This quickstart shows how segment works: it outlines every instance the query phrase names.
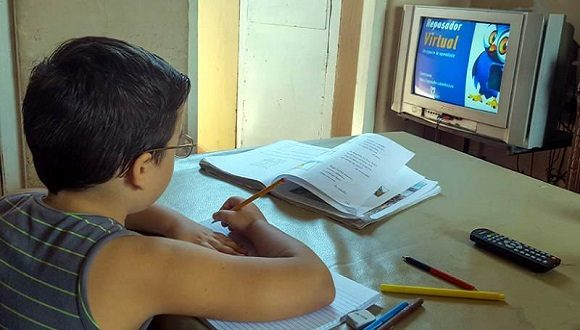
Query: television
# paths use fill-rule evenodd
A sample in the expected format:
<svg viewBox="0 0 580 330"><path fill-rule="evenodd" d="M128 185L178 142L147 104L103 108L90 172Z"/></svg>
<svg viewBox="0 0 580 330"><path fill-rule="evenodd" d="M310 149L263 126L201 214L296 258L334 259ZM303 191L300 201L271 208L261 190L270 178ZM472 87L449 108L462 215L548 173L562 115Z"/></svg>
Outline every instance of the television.
<svg viewBox="0 0 580 330"><path fill-rule="evenodd" d="M480 137L518 148L528 149L545 147L559 137L558 120L567 88L577 47L573 39L573 28L565 20L565 15L553 14L545 15L534 12L406 5L404 6L391 110L417 121L447 128L450 132L465 132L467 136Z"/></svg>

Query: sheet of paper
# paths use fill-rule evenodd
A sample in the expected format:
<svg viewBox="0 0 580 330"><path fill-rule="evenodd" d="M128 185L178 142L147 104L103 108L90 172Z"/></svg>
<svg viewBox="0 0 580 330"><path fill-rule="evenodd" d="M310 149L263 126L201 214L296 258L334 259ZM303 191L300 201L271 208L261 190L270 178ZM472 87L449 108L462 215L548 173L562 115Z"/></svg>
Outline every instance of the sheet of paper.
<svg viewBox="0 0 580 330"><path fill-rule="evenodd" d="M425 199L436 195L440 193L441 189L437 182L425 179L396 196L380 207L374 210L369 216L370 219L379 219L388 214L391 214L413 205Z"/></svg>
<svg viewBox="0 0 580 330"><path fill-rule="evenodd" d="M286 184L277 192L277 196L300 207L310 208L315 209L324 214L351 227L359 229L392 215L397 212L416 204L428 198L435 196L441 192L441 189L436 181L432 181L427 179L424 179L388 200L374 209L369 211L361 216L354 215L344 212L332 207L327 203L298 185L291 183Z"/></svg>
<svg viewBox="0 0 580 330"><path fill-rule="evenodd" d="M386 137L376 134L362 134L332 149L332 151L324 154L313 160L304 164L299 168L295 168L290 171L286 172L317 188L331 198L326 200L325 196L319 196L327 202L331 199L347 207L359 207L380 187L382 182L390 176L394 176L398 170L410 160L415 154Z"/></svg>
<svg viewBox="0 0 580 330"><path fill-rule="evenodd" d="M257 180L266 185L270 184L275 177L282 172L287 171L295 167L300 166L308 161L329 151L329 149L310 145L294 141L284 140L266 146L235 154L230 154L223 156L207 156L203 161L210 164L214 167L233 175Z"/></svg>
<svg viewBox="0 0 580 330"><path fill-rule="evenodd" d="M362 206L357 208L355 213L359 216L383 204L389 200L425 179L425 177L406 166L404 166L397 171L395 176L390 176L382 183L381 187L366 200Z"/></svg>
<svg viewBox="0 0 580 330"><path fill-rule="evenodd" d="M276 195L286 196L290 199L294 199L307 205L313 206L311 199L315 199L314 204L319 206L319 202L328 204L340 212L353 215L358 217L362 216L367 212L377 207L423 180L423 176L406 166L401 167L394 176L389 176L383 179L379 188L360 206L345 206L336 202L329 198L319 197L303 189L308 188L315 189L305 182L300 182L302 188L286 183L286 187L282 187L276 191Z"/></svg>

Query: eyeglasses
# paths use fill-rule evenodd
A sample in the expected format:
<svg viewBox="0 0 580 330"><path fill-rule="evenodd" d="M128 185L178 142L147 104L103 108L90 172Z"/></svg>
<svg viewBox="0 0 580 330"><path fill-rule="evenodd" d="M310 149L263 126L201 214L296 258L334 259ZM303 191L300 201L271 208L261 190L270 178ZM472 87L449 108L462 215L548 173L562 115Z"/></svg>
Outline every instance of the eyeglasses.
<svg viewBox="0 0 580 330"><path fill-rule="evenodd" d="M195 145L193 139L189 135L185 134L181 134L178 145L174 146L168 146L160 148L156 148L147 150L146 152L150 152L161 151L171 149L176 149L175 156L177 158L185 158L189 156L192 152Z"/></svg>

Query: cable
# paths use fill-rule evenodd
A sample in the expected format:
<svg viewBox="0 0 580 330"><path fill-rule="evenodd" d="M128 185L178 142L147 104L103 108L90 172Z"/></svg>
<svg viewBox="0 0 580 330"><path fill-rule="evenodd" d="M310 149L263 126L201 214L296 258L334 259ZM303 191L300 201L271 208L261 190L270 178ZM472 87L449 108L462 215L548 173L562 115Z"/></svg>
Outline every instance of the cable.
<svg viewBox="0 0 580 330"><path fill-rule="evenodd" d="M549 183L552 183L553 177L552 179L553 172L552 174L553 169L554 159L554 155L555 153L553 149L549 151L548 160L548 164L546 168L546 174L545 172L546 177L546 181Z"/></svg>
<svg viewBox="0 0 580 330"><path fill-rule="evenodd" d="M567 182L566 178L567 174L567 171L563 170L564 163L567 150L567 148L561 148L550 151L548 162L548 166L546 169L546 181L551 184L557 185L561 182L565 185ZM558 162L558 169L555 168Z"/></svg>
<svg viewBox="0 0 580 330"><path fill-rule="evenodd" d="M532 152L531 155L530 173L530 175L533 179L534 176L533 175L534 171L533 173L534 161L534 156L535 152Z"/></svg>
<svg viewBox="0 0 580 330"><path fill-rule="evenodd" d="M435 126L436 131L435 136L435 142L440 143L440 133L439 126L442 120L442 114L439 114L437 117L436 124L436 128Z"/></svg>
<svg viewBox="0 0 580 330"><path fill-rule="evenodd" d="M561 181L565 184L566 184L566 179L567 171L563 171L562 166L563 168L567 148L563 148L562 157L560 160L560 162L557 173L557 177L558 181L556 181L557 184L560 180Z"/></svg>

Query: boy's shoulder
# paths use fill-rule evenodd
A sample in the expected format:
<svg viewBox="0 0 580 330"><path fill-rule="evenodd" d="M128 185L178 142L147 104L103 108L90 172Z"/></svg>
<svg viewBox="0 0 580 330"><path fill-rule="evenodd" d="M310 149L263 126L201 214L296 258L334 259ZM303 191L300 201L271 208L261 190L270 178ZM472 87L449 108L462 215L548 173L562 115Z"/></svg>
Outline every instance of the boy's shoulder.
<svg viewBox="0 0 580 330"><path fill-rule="evenodd" d="M90 317L82 307L88 303L84 294L86 290L86 274L93 258L106 243L119 236L129 235L127 229L105 217L63 212L52 208L43 202L44 193L28 192L0 197L0 277L7 279L14 289L48 305L55 306L55 310L65 310L74 317L60 325L64 328L79 328L80 322L90 325ZM52 317L60 317L58 311L53 315L37 304L28 300L24 303L15 292L10 294L7 301L12 302L11 308L23 308L28 313L37 314L51 324Z"/></svg>
<svg viewBox="0 0 580 330"><path fill-rule="evenodd" d="M37 220L47 219L53 221L64 221L68 220L74 222L79 222L79 225L87 225L100 230L106 233L110 233L116 229L125 229L122 225L110 218L98 215L78 213L74 212L67 212L53 208L44 202L44 197L46 197L46 193L42 191L27 191L0 197L0 214L4 216L31 218L34 222L43 224ZM104 228L108 228L106 231Z"/></svg>
<svg viewBox="0 0 580 330"><path fill-rule="evenodd" d="M5 216L12 214L19 214L25 216L30 216L27 214L23 214L21 209L29 209L37 205L37 200L42 199L43 193L39 191L28 191L26 192L21 192L13 194L0 196L0 215Z"/></svg>
<svg viewBox="0 0 580 330"><path fill-rule="evenodd" d="M42 191L38 190L34 190L30 191L20 191L17 193L9 194L0 196L0 201L7 201L24 200L32 198L33 196L38 194L42 194Z"/></svg>
<svg viewBox="0 0 580 330"><path fill-rule="evenodd" d="M41 245L47 247L47 253L50 257L65 260L69 257L79 257L85 259L101 248L114 238L126 236L142 236L135 232L127 229L122 225L109 217L91 214L68 212L53 208L44 202L45 192L31 191L1 196L0 201L0 238L4 238L8 242L17 243L21 247L34 249L34 246ZM55 250L60 252L53 254L48 252Z"/></svg>

